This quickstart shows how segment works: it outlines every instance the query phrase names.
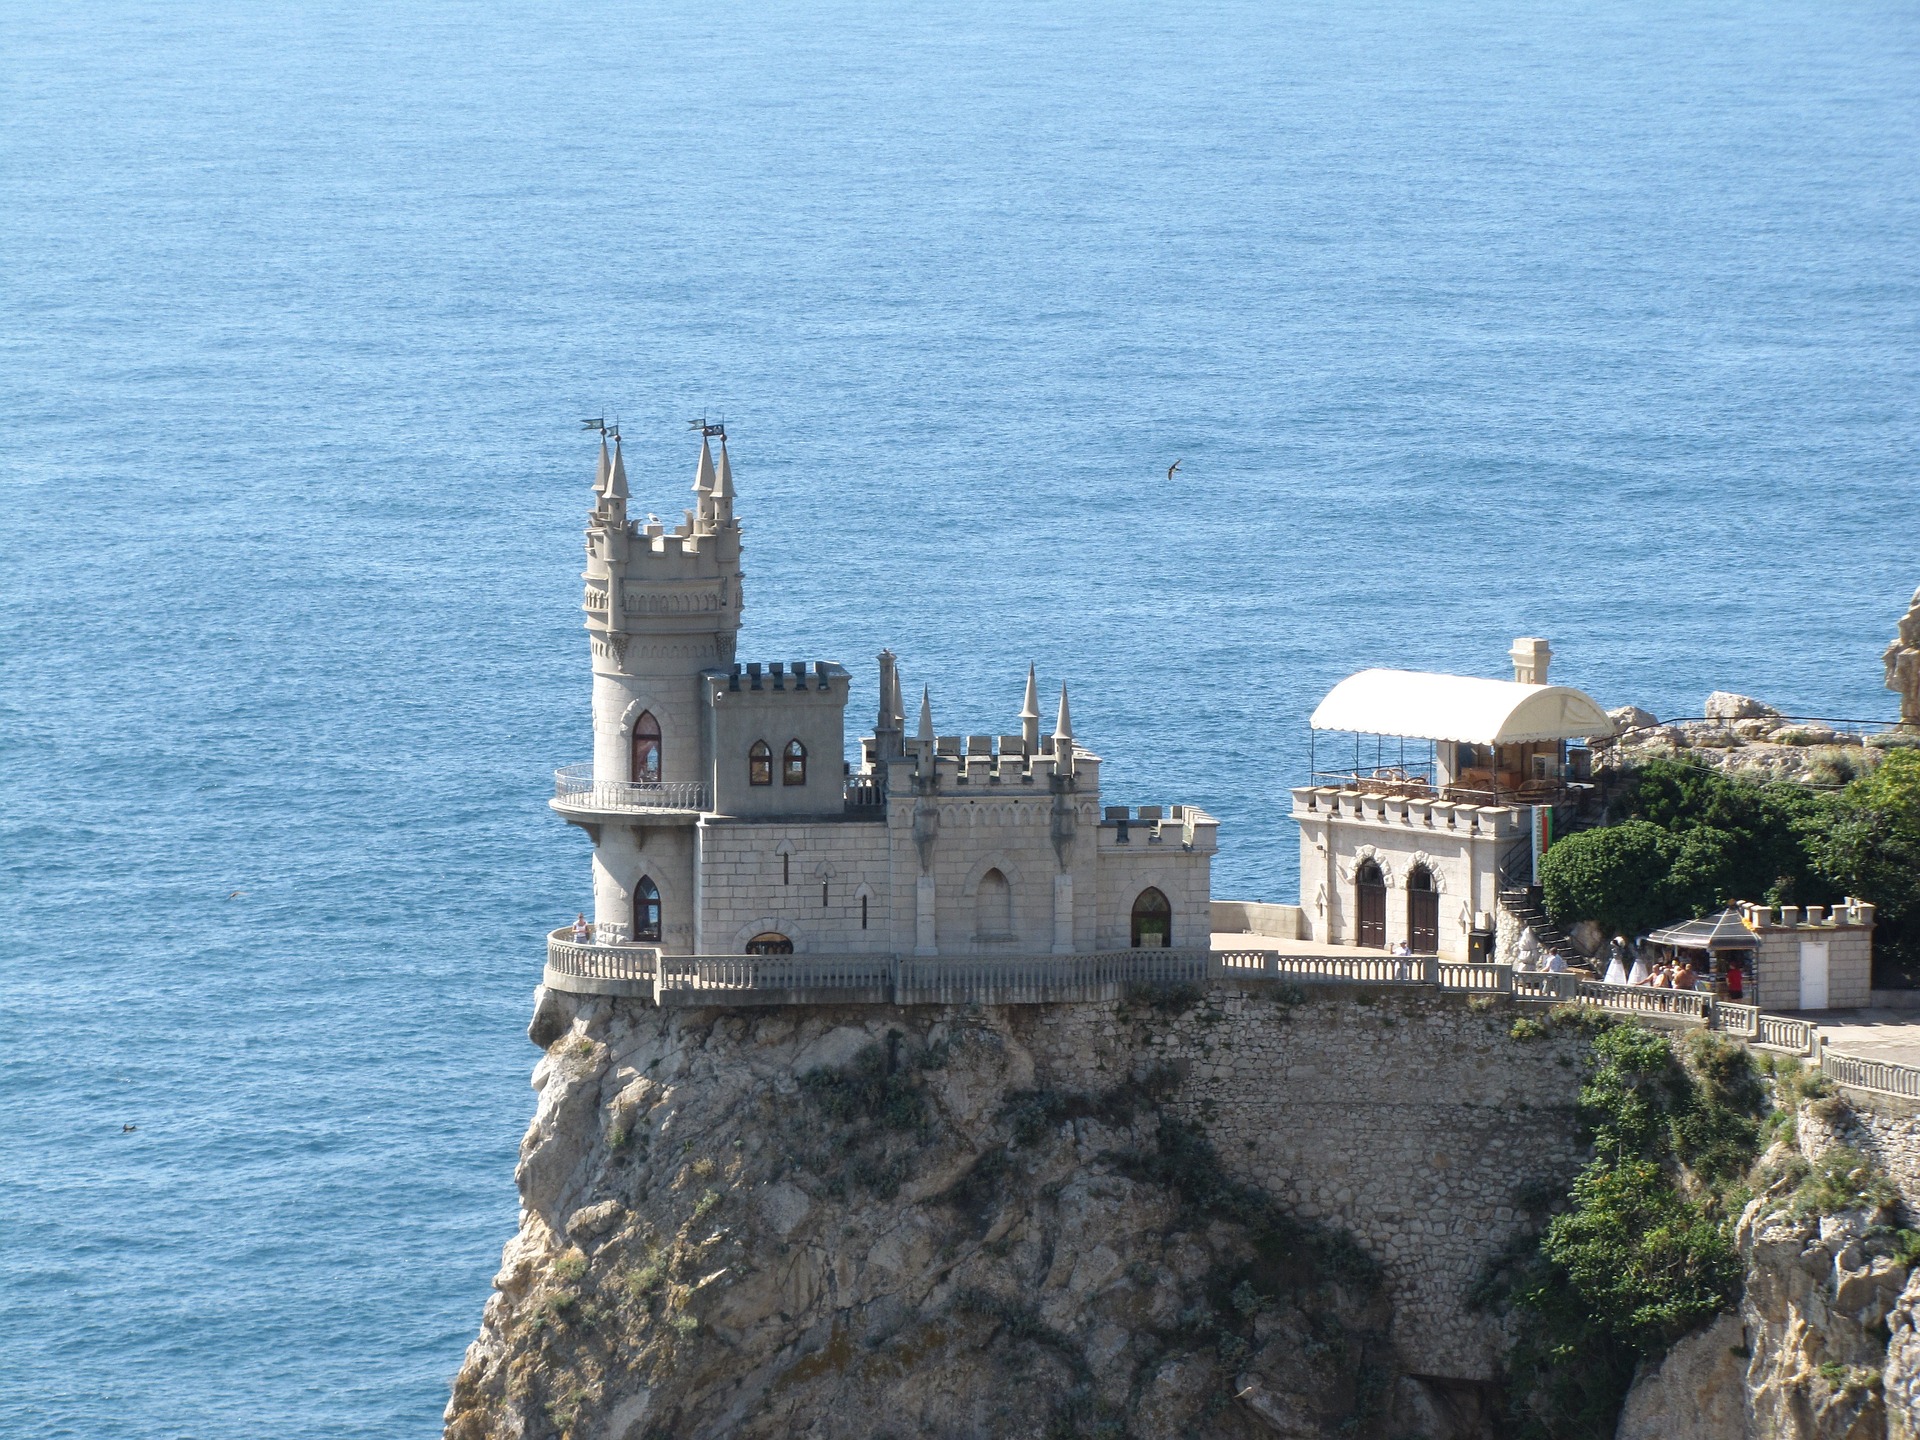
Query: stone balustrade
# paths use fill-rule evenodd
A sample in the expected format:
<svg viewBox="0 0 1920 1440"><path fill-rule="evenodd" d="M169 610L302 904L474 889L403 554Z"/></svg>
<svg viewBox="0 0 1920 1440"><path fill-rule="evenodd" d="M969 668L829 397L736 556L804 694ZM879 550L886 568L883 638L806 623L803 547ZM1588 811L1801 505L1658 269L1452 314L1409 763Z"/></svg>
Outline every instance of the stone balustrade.
<svg viewBox="0 0 1920 1440"><path fill-rule="evenodd" d="M1485 835L1496 838L1509 838L1525 830L1524 808L1517 804L1479 804L1428 796L1393 795L1336 786L1311 786L1294 788L1292 816L1297 820L1332 819L1398 828Z"/></svg>
<svg viewBox="0 0 1920 1440"><path fill-rule="evenodd" d="M695 814L708 808L708 789L700 782L635 782L594 778L592 765L576 765L555 770L554 810L586 814L631 814L636 813Z"/></svg>
<svg viewBox="0 0 1920 1440"><path fill-rule="evenodd" d="M570 927L550 932L544 985L571 993L633 997L661 1006L752 1006L802 1004L950 1004L1015 1005L1115 1001L1152 988L1236 982L1387 988L1506 997L1525 1003L1585 1003L1616 1013L1717 1030L1751 1044L1806 1058L1841 1085L1920 1100L1920 1068L1837 1053L1824 1046L1816 1023L1714 998L1710 992L1606 984L1563 973L1515 971L1505 966L1445 962L1432 956L1298 955L1259 950L1156 949L1032 956L932 957L894 955L662 956L658 947L574 942Z"/></svg>

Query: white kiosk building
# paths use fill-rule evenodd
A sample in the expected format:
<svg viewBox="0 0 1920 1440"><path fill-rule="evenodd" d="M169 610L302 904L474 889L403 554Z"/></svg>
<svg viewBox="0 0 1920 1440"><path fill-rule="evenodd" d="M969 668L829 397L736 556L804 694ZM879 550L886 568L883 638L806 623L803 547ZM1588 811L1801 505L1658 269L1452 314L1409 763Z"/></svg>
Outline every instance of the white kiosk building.
<svg viewBox="0 0 1920 1440"><path fill-rule="evenodd" d="M1315 754L1308 785L1293 789L1293 815L1300 829L1301 938L1326 944L1408 949L1453 960L1510 958L1524 928L1551 947L1565 944L1541 910L1536 883L1537 854L1551 838L1555 808L1575 803L1588 777L1589 753L1580 742L1613 734L1612 722L1594 699L1581 690L1546 683L1551 653L1545 640L1529 637L1514 641L1512 681L1383 669L1356 673L1331 690L1311 716ZM1342 765L1322 770L1330 750Z"/></svg>

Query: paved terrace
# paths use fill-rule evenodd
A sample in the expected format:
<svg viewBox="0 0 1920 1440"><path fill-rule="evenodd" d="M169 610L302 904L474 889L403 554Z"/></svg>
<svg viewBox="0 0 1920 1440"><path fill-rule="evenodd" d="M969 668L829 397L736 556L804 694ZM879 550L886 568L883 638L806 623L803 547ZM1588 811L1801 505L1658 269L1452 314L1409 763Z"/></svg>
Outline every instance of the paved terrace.
<svg viewBox="0 0 1920 1440"><path fill-rule="evenodd" d="M543 984L570 993L628 997L660 1006L704 1007L809 1004L1031 1004L1116 1001L1147 987L1220 983L1415 988L1544 1004L1581 1002L1667 1026L1712 1028L1761 1048L1803 1057L1845 1086L1920 1100L1920 1025L1883 1018L1889 1012L1856 1012L1852 1017L1779 1015L1719 999L1704 991L1682 992L1607 984L1572 975L1353 951L1300 953L1263 938L1262 948L1169 949L973 958L896 955L668 956L649 946L580 944L564 929L550 933Z"/></svg>

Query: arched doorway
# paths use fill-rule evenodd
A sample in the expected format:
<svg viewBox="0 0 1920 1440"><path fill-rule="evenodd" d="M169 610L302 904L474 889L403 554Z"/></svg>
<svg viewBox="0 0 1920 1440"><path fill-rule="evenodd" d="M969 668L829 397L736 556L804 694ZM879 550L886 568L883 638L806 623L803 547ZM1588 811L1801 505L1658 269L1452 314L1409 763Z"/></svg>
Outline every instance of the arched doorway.
<svg viewBox="0 0 1920 1440"><path fill-rule="evenodd" d="M1131 944L1133 948L1168 948L1171 944L1171 906L1166 896L1157 888L1149 887L1140 893L1133 905L1131 915Z"/></svg>
<svg viewBox="0 0 1920 1440"><path fill-rule="evenodd" d="M661 907L659 891L650 878L643 876L635 884L632 899L632 924L631 937L634 943L658 943L661 937Z"/></svg>
<svg viewBox="0 0 1920 1440"><path fill-rule="evenodd" d="M1438 954L1438 936L1439 897L1432 872L1423 864L1415 864L1407 876L1407 891L1409 948L1418 954Z"/></svg>
<svg viewBox="0 0 1920 1440"><path fill-rule="evenodd" d="M746 953L750 955L770 956L775 955L790 955L795 952L791 938L777 932L762 932L746 944Z"/></svg>
<svg viewBox="0 0 1920 1440"><path fill-rule="evenodd" d="M1383 873L1377 862L1370 858L1361 862L1355 874L1358 926L1357 943L1361 946L1384 949L1386 942L1386 885Z"/></svg>
<svg viewBox="0 0 1920 1440"><path fill-rule="evenodd" d="M661 781L661 733L658 723L649 711L644 711L634 722L631 741L630 779L633 783L654 784Z"/></svg>

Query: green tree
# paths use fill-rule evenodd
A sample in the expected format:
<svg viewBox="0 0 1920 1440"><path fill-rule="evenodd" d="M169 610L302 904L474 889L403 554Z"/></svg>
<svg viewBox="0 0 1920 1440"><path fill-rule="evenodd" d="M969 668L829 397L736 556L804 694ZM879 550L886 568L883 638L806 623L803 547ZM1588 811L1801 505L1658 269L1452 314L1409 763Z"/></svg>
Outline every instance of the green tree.
<svg viewBox="0 0 1920 1440"><path fill-rule="evenodd" d="M1670 874L1679 848L1670 832L1645 820L1629 820L1621 824L1570 834L1552 846L1541 860L1541 878L1546 908L1557 923L1568 924L1585 919L1595 920L1610 934L1637 935L1671 918Z"/></svg>
<svg viewBox="0 0 1920 1440"><path fill-rule="evenodd" d="M1834 897L1807 848L1806 833L1823 812L1823 798L1802 786L1785 783L1759 785L1679 761L1654 760L1641 767L1614 806L1617 813L1661 826L1680 840L1670 898L1677 909L1701 915L1738 899L1794 904L1825 903Z"/></svg>
<svg viewBox="0 0 1920 1440"><path fill-rule="evenodd" d="M1869 900L1877 906L1876 955L1883 967L1903 974L1909 981L1920 982L1920 750L1894 750L1874 772L1852 782L1832 801L1821 821L1806 827L1806 839L1813 859L1838 892Z"/></svg>

